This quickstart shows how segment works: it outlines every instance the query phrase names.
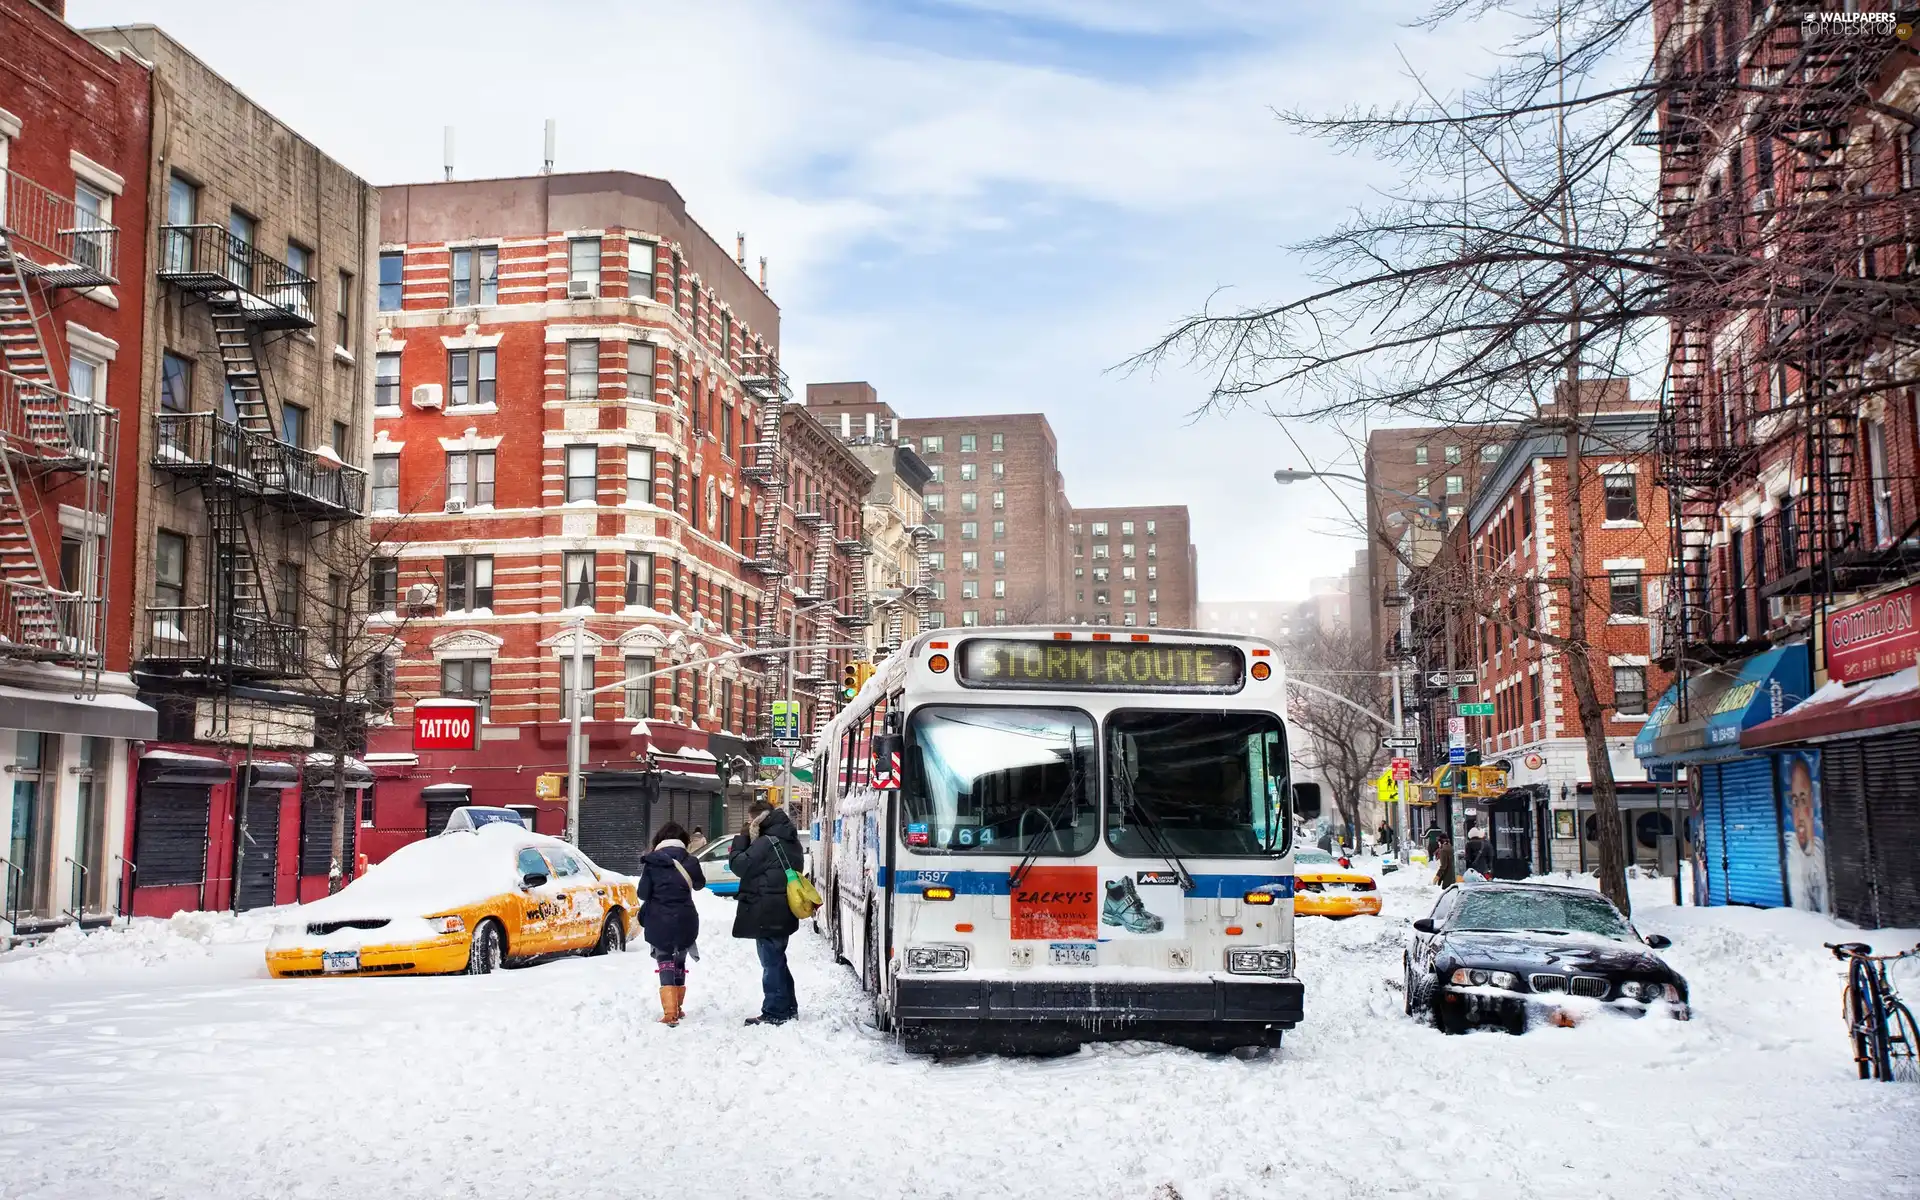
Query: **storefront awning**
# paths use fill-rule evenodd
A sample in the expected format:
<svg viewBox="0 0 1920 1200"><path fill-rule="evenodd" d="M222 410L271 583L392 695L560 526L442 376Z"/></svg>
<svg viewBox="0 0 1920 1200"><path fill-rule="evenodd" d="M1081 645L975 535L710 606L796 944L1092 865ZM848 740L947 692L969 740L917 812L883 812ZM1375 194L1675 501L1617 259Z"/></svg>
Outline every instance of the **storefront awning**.
<svg viewBox="0 0 1920 1200"><path fill-rule="evenodd" d="M422 801L434 801L463 800L471 795L471 786L467 784L433 784L423 788L421 792Z"/></svg>
<svg viewBox="0 0 1920 1200"><path fill-rule="evenodd" d="M307 756L305 767L305 776L308 785L331 786L336 775L333 757L329 754L314 753ZM363 789L373 786L374 775L367 765L350 756L346 759L343 775L344 787L350 790Z"/></svg>
<svg viewBox="0 0 1920 1200"><path fill-rule="evenodd" d="M1736 664L1699 671L1668 689L1650 714L1635 742L1634 755L1648 766L1731 757L1742 752L1742 731L1778 716L1810 693L1810 656L1805 643L1794 643L1766 651ZM1679 721L1681 689L1685 689L1687 720Z"/></svg>
<svg viewBox="0 0 1920 1200"><path fill-rule="evenodd" d="M290 763L274 760L255 759L251 764L244 764L250 775L249 786L283 789L297 785L300 781L299 770Z"/></svg>
<svg viewBox="0 0 1920 1200"><path fill-rule="evenodd" d="M1869 681L1851 684L1832 682L1783 715L1744 731L1741 746L1752 749L1798 744L1920 727L1920 682L1913 667Z"/></svg>
<svg viewBox="0 0 1920 1200"><path fill-rule="evenodd" d="M156 709L130 696L102 693L89 698L12 686L0 686L0 728L47 733L139 740L154 740L158 730Z"/></svg>
<svg viewBox="0 0 1920 1200"><path fill-rule="evenodd" d="M149 750L142 755L139 766L139 776L143 783L179 784L198 786L214 786L232 782L233 767L222 759L163 750Z"/></svg>

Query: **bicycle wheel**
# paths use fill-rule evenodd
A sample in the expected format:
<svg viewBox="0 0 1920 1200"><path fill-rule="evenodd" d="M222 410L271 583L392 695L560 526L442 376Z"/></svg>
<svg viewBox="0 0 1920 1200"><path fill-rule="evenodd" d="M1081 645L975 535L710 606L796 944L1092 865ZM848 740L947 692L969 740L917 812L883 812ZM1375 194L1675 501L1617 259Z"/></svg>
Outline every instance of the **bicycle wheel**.
<svg viewBox="0 0 1920 1200"><path fill-rule="evenodd" d="M1917 1027L1912 1013L1903 1002L1894 999L1886 1007L1884 1026L1886 1032L1885 1047L1889 1071L1882 1077L1890 1081L1920 1083L1920 1027Z"/></svg>
<svg viewBox="0 0 1920 1200"><path fill-rule="evenodd" d="M1845 1012L1859 1079L1884 1078L1886 1074L1884 1019L1878 983L1870 963L1857 957L1850 963Z"/></svg>

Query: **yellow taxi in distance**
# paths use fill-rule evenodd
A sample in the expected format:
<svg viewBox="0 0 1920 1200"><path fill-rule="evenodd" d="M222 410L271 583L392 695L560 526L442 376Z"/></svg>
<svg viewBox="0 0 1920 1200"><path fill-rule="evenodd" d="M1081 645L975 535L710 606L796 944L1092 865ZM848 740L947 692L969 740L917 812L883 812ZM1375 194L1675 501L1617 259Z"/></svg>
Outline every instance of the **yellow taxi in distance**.
<svg viewBox="0 0 1920 1200"><path fill-rule="evenodd" d="M1295 916L1320 916L1342 918L1358 915L1378 915L1381 911L1381 903L1375 879L1363 872L1342 866L1330 853L1315 849L1301 849L1295 853Z"/></svg>
<svg viewBox="0 0 1920 1200"><path fill-rule="evenodd" d="M601 869L571 844L532 832L510 819L449 830L405 847L332 896L291 909L268 941L265 964L273 978L386 974L487 974L508 962L576 952L602 954L621 949L638 927L635 878Z"/></svg>

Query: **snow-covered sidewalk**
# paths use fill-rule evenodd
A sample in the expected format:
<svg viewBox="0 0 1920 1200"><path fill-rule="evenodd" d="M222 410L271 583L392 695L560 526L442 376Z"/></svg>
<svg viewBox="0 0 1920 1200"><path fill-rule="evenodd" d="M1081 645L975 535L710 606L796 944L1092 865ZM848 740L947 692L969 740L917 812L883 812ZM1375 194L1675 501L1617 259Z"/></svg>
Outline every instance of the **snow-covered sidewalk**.
<svg viewBox="0 0 1920 1200"><path fill-rule="evenodd" d="M793 942L803 1020L781 1029L742 1028L759 999L752 947L726 938L730 902L702 897L708 933L690 981L686 1024L657 1026L651 963L643 953L557 963L480 978L268 981L260 957L269 917L180 916L0 957L0 1197L536 1196L571 1190L616 1196L1184 1198L1296 1196L1567 1197L1840 1197L1920 1195L1920 1089L1856 1081L1839 1020L1841 969L1818 946L1838 931L1805 913L1661 908L1662 884L1638 885L1640 928L1675 938L1668 958L1690 978L1695 1021L1598 1021L1577 1028L1448 1038L1401 1015L1400 954L1408 920L1426 912L1436 891L1406 870L1387 877L1385 916L1298 926L1308 1018L1273 1059L1246 1062L1136 1044L1092 1048L1066 1060L909 1060L868 1027L851 978L808 933ZM1863 938L1890 949L1920 936L1885 932Z"/></svg>

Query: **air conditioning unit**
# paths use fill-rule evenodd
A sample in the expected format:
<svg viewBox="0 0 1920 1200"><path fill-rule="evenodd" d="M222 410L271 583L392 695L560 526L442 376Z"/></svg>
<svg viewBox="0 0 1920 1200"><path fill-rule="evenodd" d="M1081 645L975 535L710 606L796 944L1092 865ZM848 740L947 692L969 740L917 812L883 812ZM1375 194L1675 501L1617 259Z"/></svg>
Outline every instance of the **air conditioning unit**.
<svg viewBox="0 0 1920 1200"><path fill-rule="evenodd" d="M411 402L418 409L437 409L442 407L442 389L440 383L418 384L411 391Z"/></svg>
<svg viewBox="0 0 1920 1200"><path fill-rule="evenodd" d="M1751 202L1751 212L1756 213L1764 213L1774 208L1775 195L1772 188L1764 188L1757 191L1754 195Z"/></svg>
<svg viewBox="0 0 1920 1200"><path fill-rule="evenodd" d="M437 584L414 584L407 588L405 596L406 605L409 610L434 609L437 605Z"/></svg>
<svg viewBox="0 0 1920 1200"><path fill-rule="evenodd" d="M1767 605L1768 618L1770 622L1785 622L1787 614L1785 597L1777 595L1768 598Z"/></svg>
<svg viewBox="0 0 1920 1200"><path fill-rule="evenodd" d="M464 498L448 497L445 502L444 511L451 513L462 513L466 510L467 504Z"/></svg>
<svg viewBox="0 0 1920 1200"><path fill-rule="evenodd" d="M567 293L569 299L593 299L597 297L598 285L592 281L581 279L569 279Z"/></svg>
<svg viewBox="0 0 1920 1200"><path fill-rule="evenodd" d="M689 625L692 632L696 634L703 634L706 630L707 622L703 613L695 613L690 620Z"/></svg>

